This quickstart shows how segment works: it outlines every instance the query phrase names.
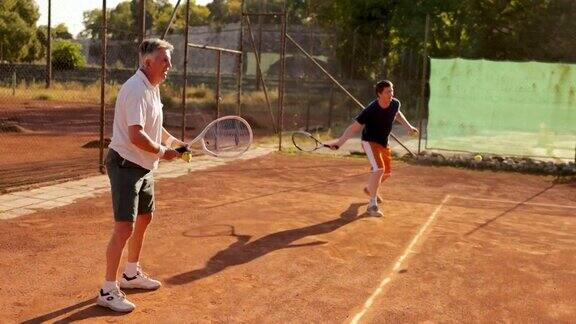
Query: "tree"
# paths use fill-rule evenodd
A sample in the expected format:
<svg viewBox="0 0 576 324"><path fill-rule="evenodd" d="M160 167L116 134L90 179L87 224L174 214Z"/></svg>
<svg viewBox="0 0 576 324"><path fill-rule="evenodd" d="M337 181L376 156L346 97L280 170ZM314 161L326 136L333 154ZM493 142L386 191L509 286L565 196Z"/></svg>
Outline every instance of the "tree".
<svg viewBox="0 0 576 324"><path fill-rule="evenodd" d="M188 25L191 26L196 26L207 25L209 21L209 9L205 6L193 5L190 11L189 21ZM182 23L184 20L185 12L185 8L183 5L182 10L182 19L181 17Z"/></svg>
<svg viewBox="0 0 576 324"><path fill-rule="evenodd" d="M59 24L51 28L51 35L53 40L58 39L73 39L72 33L69 33L67 26L63 23ZM40 25L36 30L36 37L43 46L47 46L47 25Z"/></svg>
<svg viewBox="0 0 576 324"><path fill-rule="evenodd" d="M498 60L530 60L571 62L576 60L576 44L573 40L576 27L576 3L571 0L544 1L540 0L452 0L434 1L420 0L408 1L386 0L309 0L309 15L314 15L322 26L336 31L338 40L334 42L340 62L345 66L353 66L353 75L368 78L383 57L387 58L387 66L394 69L404 52L422 52L424 37L425 20L427 13L431 20L428 54L435 57L451 57L482 58ZM377 55L372 55L365 48L376 39L380 44Z"/></svg>
<svg viewBox="0 0 576 324"><path fill-rule="evenodd" d="M24 61L31 61L46 58L47 38L47 25L40 25L36 30L36 38L30 46L28 56L29 54L30 58L25 58ZM52 40L63 39L73 39L72 33L69 33L67 26L63 23L61 23L51 28Z"/></svg>
<svg viewBox="0 0 576 324"><path fill-rule="evenodd" d="M58 39L73 39L73 35L69 32L67 26L63 23L61 23L51 28L53 38Z"/></svg>
<svg viewBox="0 0 576 324"><path fill-rule="evenodd" d="M30 55L30 52L34 52L36 45L35 25L39 17L39 10L36 4L33 0L2 0L0 3L0 60L4 60L12 62L23 60L29 61L34 59L34 55Z"/></svg>
<svg viewBox="0 0 576 324"><path fill-rule="evenodd" d="M379 58L368 50L369 44L377 40L385 39L390 43L393 30L391 22L395 9L399 2L394 0L344 0L322 1L317 0L310 5L309 14L314 16L322 27L333 29L337 39L332 43L341 64L346 69L348 77L360 77L369 78L378 63ZM382 55L386 53L388 49L384 48Z"/></svg>
<svg viewBox="0 0 576 324"><path fill-rule="evenodd" d="M138 32L137 27L138 29L136 10L137 10L136 1L129 1L119 3L114 9L109 12L108 29L112 39L119 40L131 40L137 38ZM148 23L149 17L147 14L146 20ZM147 4L147 12L149 9Z"/></svg>
<svg viewBox="0 0 576 324"><path fill-rule="evenodd" d="M226 19L228 16L229 12L226 0L212 0L214 1L208 4L207 5L208 10L209 8L210 13L209 17L211 21L223 23Z"/></svg>
<svg viewBox="0 0 576 324"><path fill-rule="evenodd" d="M84 66L86 62L82 53L82 46L69 40L57 40L55 43L54 49L52 53L52 64L55 70L69 70L79 68Z"/></svg>
<svg viewBox="0 0 576 324"><path fill-rule="evenodd" d="M170 3L164 0L165 4L159 3L154 21L154 30L157 35L163 35L170 21L171 15L174 8ZM190 12L188 26L199 26L208 24L210 12L206 6L196 5L193 1L190 4ZM182 1L179 6L174 20L169 31L169 34L180 33L184 30L185 23L184 19L186 11L185 1Z"/></svg>
<svg viewBox="0 0 576 324"><path fill-rule="evenodd" d="M110 39L121 40L135 40L138 34L137 23L138 8L136 0L120 2L116 7L108 10L108 31ZM146 2L146 24L148 33L152 32L157 35L162 35L168 26L174 6L167 0L154 0ZM83 21L85 29L80 36L85 38L100 39L100 29L102 22L102 11L98 9L88 11L84 12L84 17ZM191 2L190 25L203 25L208 23L209 10L203 6L198 6ZM170 32L179 32L183 30L184 26L185 5L180 5Z"/></svg>
<svg viewBox="0 0 576 324"><path fill-rule="evenodd" d="M92 9L94 10L84 11L83 14L83 23L85 29L80 32L79 35L80 38L84 38L99 39L100 37L100 27L102 24L102 11L99 9Z"/></svg>

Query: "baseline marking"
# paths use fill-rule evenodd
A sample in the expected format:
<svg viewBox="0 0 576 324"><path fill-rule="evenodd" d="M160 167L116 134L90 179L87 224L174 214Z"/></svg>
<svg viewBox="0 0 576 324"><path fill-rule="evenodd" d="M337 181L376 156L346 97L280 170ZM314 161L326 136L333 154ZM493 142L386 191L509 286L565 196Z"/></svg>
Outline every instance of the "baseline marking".
<svg viewBox="0 0 576 324"><path fill-rule="evenodd" d="M449 199L451 195L446 195L442 201L429 217L427 221L420 229L409 245L395 263L391 271L387 273L376 289L366 301L361 311L360 311L351 319L351 324L357 324L361 318L362 318L372 305L374 301L381 293L386 285L391 282L392 278L402 266L402 264L413 251L414 246L418 243L421 237L435 220L440 210Z"/></svg>

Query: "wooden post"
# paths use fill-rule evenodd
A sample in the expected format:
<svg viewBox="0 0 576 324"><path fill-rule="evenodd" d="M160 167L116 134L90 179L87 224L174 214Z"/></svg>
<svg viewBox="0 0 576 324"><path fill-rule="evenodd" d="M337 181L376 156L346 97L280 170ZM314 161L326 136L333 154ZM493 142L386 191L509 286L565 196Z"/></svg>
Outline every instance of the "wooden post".
<svg viewBox="0 0 576 324"><path fill-rule="evenodd" d="M51 86L52 74L52 59L51 43L52 39L51 34L51 0L48 0L48 14L47 37L47 43L46 56L47 54L46 63L46 88L50 88Z"/></svg>
<svg viewBox="0 0 576 324"><path fill-rule="evenodd" d="M262 51L263 33L263 17L262 15L258 15L258 24L259 28L258 33L258 51L259 55L260 55ZM260 91L260 85L261 73L260 69L256 69L256 91ZM263 1L260 1L259 13L263 12L264 5L265 6Z"/></svg>
<svg viewBox="0 0 576 324"><path fill-rule="evenodd" d="M287 9L286 0L284 0L283 12L281 16L281 43L280 64L279 75L278 98L278 107L279 111L278 118L278 123L279 145L279 151L282 151L282 138L283 126L284 104L285 77L286 46L287 26L287 15L286 13Z"/></svg>
<svg viewBox="0 0 576 324"><path fill-rule="evenodd" d="M105 96L106 76L107 60L106 62L107 42L107 13L106 11L107 7L106 0L103 0L102 5L102 18L101 41L101 60L100 103L100 124L99 167L101 173L105 173L104 154L104 143L105 121L105 102L106 98Z"/></svg>
<svg viewBox="0 0 576 324"><path fill-rule="evenodd" d="M146 9L146 0L139 0L138 13L138 44L141 44L145 37L146 31L145 15Z"/></svg>
<svg viewBox="0 0 576 324"><path fill-rule="evenodd" d="M427 49L428 45L429 29L430 18L428 14L426 16L425 31L425 35L423 51L423 66L421 82L421 90L419 103L419 119L418 126L419 130L418 147L418 154L420 154L421 150L422 133L423 133L422 129L423 123L423 116L425 108L425 97L426 81L428 66L428 54Z"/></svg>
<svg viewBox="0 0 576 324"><path fill-rule="evenodd" d="M183 44L184 48L183 73L182 93L181 104L182 113L181 130L181 139L183 142L185 138L186 122L186 100L187 80L188 54L189 28L188 24L190 12L190 0L186 0L185 21L184 40Z"/></svg>
<svg viewBox="0 0 576 324"><path fill-rule="evenodd" d="M335 91L334 86L331 86L330 95L329 106L327 127L329 128L327 129L331 129L332 125L332 118L333 110L335 103Z"/></svg>
<svg viewBox="0 0 576 324"><path fill-rule="evenodd" d="M216 54L217 61L216 64L216 118L220 118L221 93L221 57L222 51L217 51Z"/></svg>
<svg viewBox="0 0 576 324"><path fill-rule="evenodd" d="M237 99L236 97L237 104L236 115L241 116L242 108L241 110L242 102L242 93L243 71L243 54L244 32L244 0L242 0L241 5L241 16L240 27L239 44L238 49L240 53L237 58Z"/></svg>

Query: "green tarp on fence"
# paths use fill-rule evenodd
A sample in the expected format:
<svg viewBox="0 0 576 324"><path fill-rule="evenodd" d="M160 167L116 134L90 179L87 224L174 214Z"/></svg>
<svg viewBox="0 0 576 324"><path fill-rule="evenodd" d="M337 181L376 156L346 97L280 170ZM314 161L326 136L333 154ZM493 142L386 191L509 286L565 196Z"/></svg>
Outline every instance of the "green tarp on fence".
<svg viewBox="0 0 576 324"><path fill-rule="evenodd" d="M430 94L428 127L426 148L535 157L553 157L567 159L574 159L576 142L576 65L529 62L498 62L483 60L449 59L431 59Z"/></svg>

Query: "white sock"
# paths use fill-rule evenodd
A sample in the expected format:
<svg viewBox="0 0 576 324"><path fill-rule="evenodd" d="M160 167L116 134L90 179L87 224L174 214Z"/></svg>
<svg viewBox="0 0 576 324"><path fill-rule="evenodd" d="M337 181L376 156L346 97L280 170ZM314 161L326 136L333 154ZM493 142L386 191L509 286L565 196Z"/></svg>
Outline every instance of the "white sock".
<svg viewBox="0 0 576 324"><path fill-rule="evenodd" d="M377 198L375 197L370 197L369 202L369 206L373 206L377 205Z"/></svg>
<svg viewBox="0 0 576 324"><path fill-rule="evenodd" d="M102 287L102 291L105 293L106 293L116 288L118 288L117 283L116 281L105 281Z"/></svg>
<svg viewBox="0 0 576 324"><path fill-rule="evenodd" d="M137 273L139 266L139 262L132 263L128 262L126 265L124 272L125 273L127 277L131 278L137 275Z"/></svg>

